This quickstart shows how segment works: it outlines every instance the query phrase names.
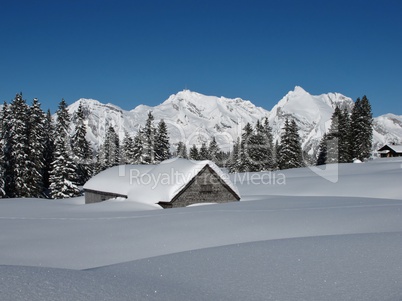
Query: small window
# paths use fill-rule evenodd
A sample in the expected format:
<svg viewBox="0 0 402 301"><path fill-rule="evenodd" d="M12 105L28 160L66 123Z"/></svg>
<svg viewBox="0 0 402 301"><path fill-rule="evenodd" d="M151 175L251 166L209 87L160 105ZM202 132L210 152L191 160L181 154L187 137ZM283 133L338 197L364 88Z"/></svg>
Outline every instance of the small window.
<svg viewBox="0 0 402 301"><path fill-rule="evenodd" d="M201 193L212 193L213 189L212 188L212 184L203 184L205 185L201 185Z"/></svg>

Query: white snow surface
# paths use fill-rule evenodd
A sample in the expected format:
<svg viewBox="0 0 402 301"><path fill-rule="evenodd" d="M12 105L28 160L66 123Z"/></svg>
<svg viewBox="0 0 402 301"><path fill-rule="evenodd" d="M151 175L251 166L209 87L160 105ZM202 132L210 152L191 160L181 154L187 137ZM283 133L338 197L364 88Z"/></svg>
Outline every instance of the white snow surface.
<svg viewBox="0 0 402 301"><path fill-rule="evenodd" d="M209 96L187 90L182 91L172 95L159 105L152 107L141 104L129 112L111 104L103 104L96 100L90 99L81 99L72 104L68 108L73 120L72 132L76 119L76 112L80 103L82 104L88 128L87 137L96 149L102 144L107 127L112 124L122 140L125 134L135 135L138 131L139 127L144 126L149 110L153 113L156 122L163 119L167 124L173 151L179 141L186 143L188 149L194 144L199 146L204 142L209 142L213 136L221 148L226 151L231 151L234 142L241 134L246 123L255 124L257 120L268 117L273 130L274 140L279 140L286 117L290 117L295 120L300 129L299 133L302 139L302 147L311 154L315 151L324 133L329 129L331 116L337 106L351 110L353 106L353 100L339 93L330 93L319 95L312 95L300 87L296 86L293 91L288 92L270 111L260 107L255 106L252 102L238 98L232 99L224 97ZM373 151L389 142L402 143L402 116L387 114L374 118Z"/></svg>
<svg viewBox="0 0 402 301"><path fill-rule="evenodd" d="M232 181L236 180L243 201L231 203L175 209L157 210L150 205L116 199L96 204L84 205L83 198L60 200L28 199L4 199L0 201L0 300L209 300L402 300L402 294L402 173L402 158L375 160L360 164L329 165L327 173L305 168L269 173L232 174ZM337 182L328 176L337 175Z"/></svg>
<svg viewBox="0 0 402 301"><path fill-rule="evenodd" d="M169 202L207 165L216 173L218 177L235 192L240 195L236 186L230 181L229 176L222 171L216 164L208 160L197 161L178 158L174 158L163 161L159 164L153 165L122 165L113 167L106 170L93 177L84 185L84 189L113 193L128 196L128 200L138 202L149 204L156 204L160 202Z"/></svg>

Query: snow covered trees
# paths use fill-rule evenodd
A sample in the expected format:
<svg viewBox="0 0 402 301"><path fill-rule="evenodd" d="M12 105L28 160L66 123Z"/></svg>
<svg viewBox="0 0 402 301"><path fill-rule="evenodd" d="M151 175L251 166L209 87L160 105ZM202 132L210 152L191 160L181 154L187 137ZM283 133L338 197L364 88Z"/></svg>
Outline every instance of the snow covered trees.
<svg viewBox="0 0 402 301"><path fill-rule="evenodd" d="M257 121L255 128L254 128L248 123L244 126L241 141L239 138L234 145L232 153L229 162L229 171L232 172L262 171L273 170L276 166L271 128L270 127L266 119L263 121Z"/></svg>
<svg viewBox="0 0 402 301"><path fill-rule="evenodd" d="M67 110L67 106L64 99L60 102L57 113L56 130L57 135L55 141L55 150L53 156L55 160L51 163L50 184L50 189L51 197L59 199L77 196L81 193L75 183L76 176L75 174L76 170L74 162L71 155L69 135L70 120L70 116Z"/></svg>
<svg viewBox="0 0 402 301"><path fill-rule="evenodd" d="M302 149L301 146L301 141L300 137L298 133L298 128L294 120L290 121L286 119L282 134L278 152L279 156L278 161L278 165L279 169L283 169L296 168L304 166Z"/></svg>
<svg viewBox="0 0 402 301"><path fill-rule="evenodd" d="M355 159L364 160L369 158L372 146L372 139L373 135L371 106L366 96L362 97L361 101L359 97L355 102L351 116L345 108L342 112L337 106L331 118L331 126L328 132L323 137L319 147L317 162L317 166L328 163L346 163L351 162Z"/></svg>
<svg viewBox="0 0 402 301"><path fill-rule="evenodd" d="M71 140L71 146L76 164L76 181L78 185L83 185L91 177L93 172L92 155L92 151L90 143L87 141L86 136L87 131L86 126L84 120L84 114L81 102L76 113L76 125L74 133Z"/></svg>
<svg viewBox="0 0 402 301"><path fill-rule="evenodd" d="M361 101L359 97L356 101L352 111L351 118L351 150L352 157L363 161L369 157L371 152L372 144L373 131L372 126L373 119L372 117L371 106L367 97L363 96Z"/></svg>
<svg viewBox="0 0 402 301"><path fill-rule="evenodd" d="M170 158L170 147L169 136L166 124L162 118L156 128L154 125L154 117L150 111L145 125L143 128L139 128L137 133L133 138L127 133L125 133L125 137L123 141L123 149L122 153L123 157L123 161L127 164L154 164Z"/></svg>

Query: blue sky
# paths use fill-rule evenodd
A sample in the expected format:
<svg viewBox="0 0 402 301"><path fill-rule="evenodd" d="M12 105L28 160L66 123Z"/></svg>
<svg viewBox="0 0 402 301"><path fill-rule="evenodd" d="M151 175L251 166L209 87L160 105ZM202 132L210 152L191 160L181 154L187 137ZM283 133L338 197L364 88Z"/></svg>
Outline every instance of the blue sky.
<svg viewBox="0 0 402 301"><path fill-rule="evenodd" d="M35 97L39 98L44 109L50 108L53 112L63 97L69 104L80 98L93 98L103 102L111 102L125 109L133 109L137 104L157 105L173 94L185 88L209 95L243 98L270 110L288 91L299 85L312 94L338 92L355 99L366 94L372 104L374 116L389 112L402 115L402 0L369 1L308 1L285 0L271 1L223 1L145 0L139 1L41 0L2 1L0 12L0 101L10 101L20 90L29 103Z"/></svg>

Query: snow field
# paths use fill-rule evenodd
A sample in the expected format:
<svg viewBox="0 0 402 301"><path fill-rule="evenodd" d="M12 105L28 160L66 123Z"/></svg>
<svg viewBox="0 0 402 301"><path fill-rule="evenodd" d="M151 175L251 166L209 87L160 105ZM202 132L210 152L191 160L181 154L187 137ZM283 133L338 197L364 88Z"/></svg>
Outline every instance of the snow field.
<svg viewBox="0 0 402 301"><path fill-rule="evenodd" d="M402 300L402 191L400 185L402 178L402 159L374 160L361 164L345 164L339 166L339 182L332 183L320 177L307 168L283 171L287 183L283 185L267 185L249 182L237 183L243 202L164 210L133 202L115 200L97 204L83 205L83 199L60 200L16 199L0 200L0 276L0 300L271 300Z"/></svg>

